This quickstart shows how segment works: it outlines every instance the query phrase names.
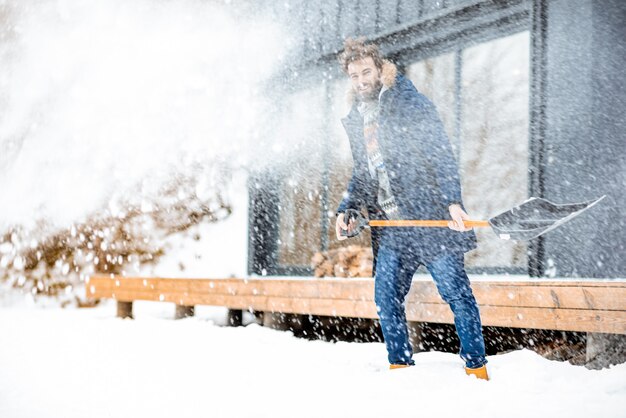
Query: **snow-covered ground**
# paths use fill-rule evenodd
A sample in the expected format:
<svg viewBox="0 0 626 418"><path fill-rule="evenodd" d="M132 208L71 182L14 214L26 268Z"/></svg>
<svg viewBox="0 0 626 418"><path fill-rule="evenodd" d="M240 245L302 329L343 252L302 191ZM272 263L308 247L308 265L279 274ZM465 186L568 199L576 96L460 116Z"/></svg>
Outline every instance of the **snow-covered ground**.
<svg viewBox="0 0 626 418"><path fill-rule="evenodd" d="M197 317L173 321L173 305L144 302L135 305L136 320L115 319L115 304L109 303L96 309L66 309L11 306L0 309L0 418L191 417L393 417L626 417L626 364L596 371L544 359L532 352L524 350L488 358L492 381L486 382L465 376L460 359L454 354L432 352L415 354L416 367L391 371L387 369L385 348L381 343L332 343L299 339L286 332L267 329L254 324L239 328L224 327L225 310L221 308L198 308Z"/></svg>

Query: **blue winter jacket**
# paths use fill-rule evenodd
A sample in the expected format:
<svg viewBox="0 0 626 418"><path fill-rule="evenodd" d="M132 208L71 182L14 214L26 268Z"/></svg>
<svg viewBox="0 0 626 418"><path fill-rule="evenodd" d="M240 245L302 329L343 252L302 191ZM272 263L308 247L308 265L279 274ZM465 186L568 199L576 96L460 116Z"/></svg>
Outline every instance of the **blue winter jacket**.
<svg viewBox="0 0 626 418"><path fill-rule="evenodd" d="M397 72L393 64L385 62L382 74L382 82L387 88L380 97L379 127L377 134L380 150L389 175L391 188L399 209L400 219L450 219L449 206L455 203L462 204L459 174L451 146L435 107L430 100L416 90L412 82ZM375 257L380 238L380 245L387 245L420 262L426 264L447 252L466 252L477 247L474 231L458 232L447 228L387 227L372 229L373 245ZM363 120L354 102L349 114L342 121L350 141L354 165L346 196L337 209L338 213L350 208L360 210L365 207L371 219L376 217L377 205L376 200L378 184L369 174L363 130Z"/></svg>

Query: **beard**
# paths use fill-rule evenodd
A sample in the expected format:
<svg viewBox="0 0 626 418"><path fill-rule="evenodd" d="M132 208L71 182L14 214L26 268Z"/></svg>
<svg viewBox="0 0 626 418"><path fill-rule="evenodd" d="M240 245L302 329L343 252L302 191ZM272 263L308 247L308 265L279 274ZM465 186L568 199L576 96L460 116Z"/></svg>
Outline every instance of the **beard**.
<svg viewBox="0 0 626 418"><path fill-rule="evenodd" d="M380 80L377 80L373 83L367 83L366 85L370 86L370 89L367 91L362 93L357 90L357 95L361 101L372 101L377 100L381 90L382 84Z"/></svg>

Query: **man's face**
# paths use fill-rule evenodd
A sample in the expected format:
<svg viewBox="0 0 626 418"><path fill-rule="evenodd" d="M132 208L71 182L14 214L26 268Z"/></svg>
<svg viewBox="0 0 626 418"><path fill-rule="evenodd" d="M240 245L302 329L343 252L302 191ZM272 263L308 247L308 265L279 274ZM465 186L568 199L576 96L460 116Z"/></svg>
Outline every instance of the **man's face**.
<svg viewBox="0 0 626 418"><path fill-rule="evenodd" d="M348 65L348 76L349 76L354 90L359 96L361 100L373 100L377 98L381 88L380 72L374 63L374 61L371 57L367 57L361 60L353 62Z"/></svg>

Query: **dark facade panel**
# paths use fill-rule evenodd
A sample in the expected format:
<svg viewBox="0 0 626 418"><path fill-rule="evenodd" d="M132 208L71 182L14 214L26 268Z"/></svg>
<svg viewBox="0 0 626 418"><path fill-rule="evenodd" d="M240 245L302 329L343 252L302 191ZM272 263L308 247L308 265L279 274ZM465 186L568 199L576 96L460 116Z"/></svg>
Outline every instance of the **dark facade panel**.
<svg viewBox="0 0 626 418"><path fill-rule="evenodd" d="M356 2L348 0L337 1L339 5L338 32L339 39L334 40L338 49L340 46L340 40L344 39L349 36L353 36L360 32L359 25L359 18L357 4Z"/></svg>
<svg viewBox="0 0 626 418"><path fill-rule="evenodd" d="M277 249L277 242L278 238L277 231L275 227L279 220L279 208L275 203L280 198L277 194L278 186L270 175L260 175L250 179L248 187L249 193L249 228L248 269L249 273L264 274L272 269L272 265Z"/></svg>
<svg viewBox="0 0 626 418"><path fill-rule="evenodd" d="M288 19L294 30L302 30L303 57L309 61L315 61L340 49L343 41L346 37L364 36L373 39L434 18L445 14L449 11L461 9L468 6L483 4L486 10L495 7L504 7L520 1L437 0L324 0L317 2L298 0L288 0Z"/></svg>
<svg viewBox="0 0 626 418"><path fill-rule="evenodd" d="M378 20L377 18L378 26L377 32L382 33L390 31L397 26L400 22L399 8L399 4L400 0L391 0L387 1L380 1L379 3Z"/></svg>
<svg viewBox="0 0 626 418"><path fill-rule="evenodd" d="M498 1L476 2L455 2L453 6L439 10L437 14L431 13L431 17L423 17L410 24L403 24L398 31L383 35L376 39L386 55L402 55L413 60L426 58L434 55L452 51L459 47L487 41L496 37L528 29L530 14L530 2L525 0L510 0L506 2Z"/></svg>
<svg viewBox="0 0 626 418"><path fill-rule="evenodd" d="M303 8L303 16L300 28L303 39L303 51L306 58L310 59L323 54L324 49L322 45L323 36L322 33L324 28L322 18L322 9L316 4L308 2L303 2L301 7Z"/></svg>
<svg viewBox="0 0 626 418"><path fill-rule="evenodd" d="M377 26L379 5L379 1L359 1L357 2L358 30L360 32L351 35L358 35L371 36L377 34Z"/></svg>
<svg viewBox="0 0 626 418"><path fill-rule="evenodd" d="M398 0L398 23L405 23L416 22L420 20L422 16L422 1L418 0Z"/></svg>
<svg viewBox="0 0 626 418"><path fill-rule="evenodd" d="M530 86L529 109L530 113L529 136L529 195L539 197L544 196L544 183L543 179L544 169L544 143L546 128L546 85L547 77L545 73L547 66L547 6L543 0L533 0L531 38ZM543 274L543 265L545 245L543 236L528 242L529 259L528 272L530 276L538 277Z"/></svg>
<svg viewBox="0 0 626 418"><path fill-rule="evenodd" d="M590 0L552 0L547 6L546 112L544 150L543 184L546 198L559 202L586 200L606 194L608 198L583 216L545 236L543 268L559 276L580 277L626 277L626 218L624 210L626 206L626 137L624 81L626 62L625 40L626 2L619 0L596 1Z"/></svg>
<svg viewBox="0 0 626 418"><path fill-rule="evenodd" d="M321 43L321 53L324 55L335 53L337 47L336 42L338 38L338 27L340 7L339 3L335 0L323 0L318 2L318 6L320 10L319 38Z"/></svg>
<svg viewBox="0 0 626 418"><path fill-rule="evenodd" d="M458 3L464 3L462 2L449 1L441 0L422 0L422 16L430 16L443 9L447 6L449 7Z"/></svg>

